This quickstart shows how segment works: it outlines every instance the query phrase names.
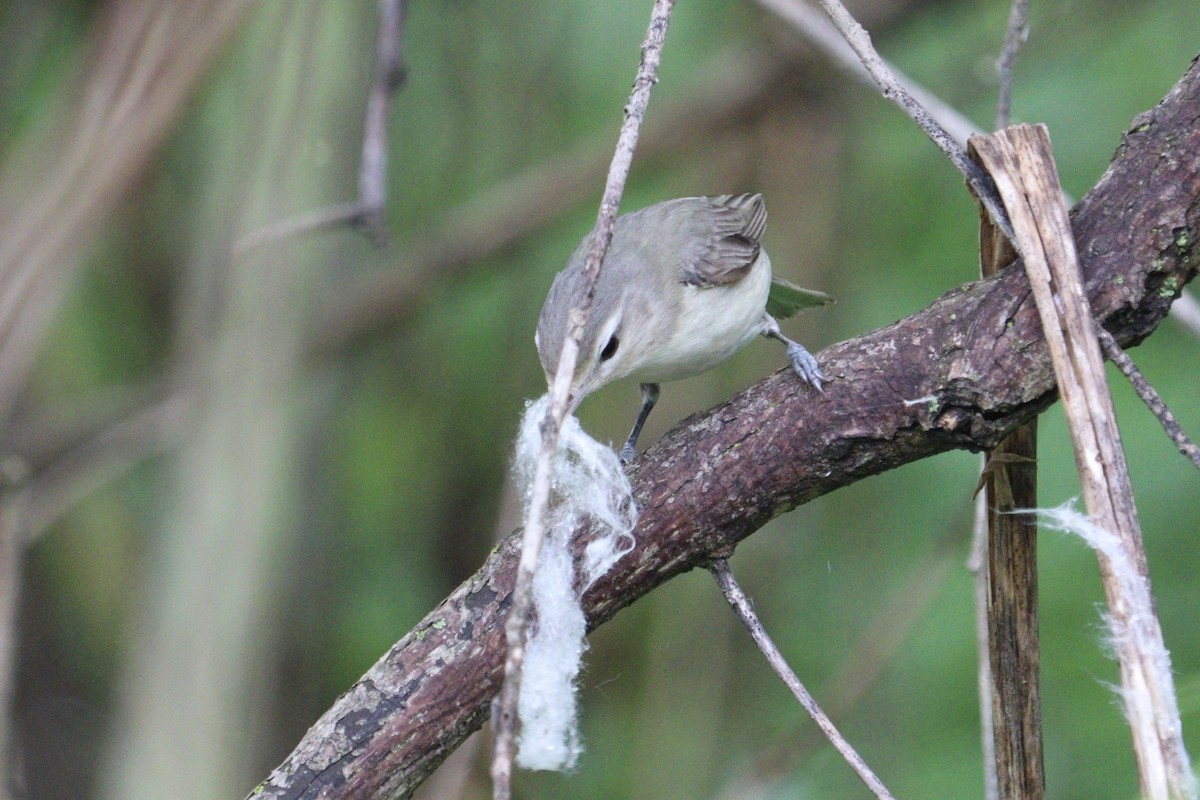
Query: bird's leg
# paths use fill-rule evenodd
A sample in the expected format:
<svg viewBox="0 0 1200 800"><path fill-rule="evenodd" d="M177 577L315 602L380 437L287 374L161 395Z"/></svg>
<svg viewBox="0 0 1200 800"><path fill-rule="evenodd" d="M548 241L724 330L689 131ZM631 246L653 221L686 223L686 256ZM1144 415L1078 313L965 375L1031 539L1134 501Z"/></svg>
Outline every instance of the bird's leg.
<svg viewBox="0 0 1200 800"><path fill-rule="evenodd" d="M622 463L629 464L636 456L636 443L646 419L659 398L660 394L660 385L655 383L641 383L640 387L642 399L642 405L631 432L620 452L619 457Z"/></svg>
<svg viewBox="0 0 1200 800"><path fill-rule="evenodd" d="M808 350L798 343L783 335L776 320L769 314L764 313L764 324L762 335L779 340L787 345L788 358L794 370L802 380L810 384L818 391L822 391L822 381L826 379L821 372L817 361Z"/></svg>

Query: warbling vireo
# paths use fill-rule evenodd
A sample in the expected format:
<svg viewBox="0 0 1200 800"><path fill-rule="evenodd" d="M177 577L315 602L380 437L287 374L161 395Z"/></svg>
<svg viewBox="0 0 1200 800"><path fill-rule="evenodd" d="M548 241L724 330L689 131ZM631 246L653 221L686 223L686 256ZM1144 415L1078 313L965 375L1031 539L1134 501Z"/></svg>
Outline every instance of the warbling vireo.
<svg viewBox="0 0 1200 800"><path fill-rule="evenodd" d="M802 289L772 276L770 260L760 244L768 213L760 193L674 199L623 215L616 220L611 246L601 271L583 335L568 402L571 413L586 395L617 379L632 377L641 383L642 407L620 455L625 463L634 459L637 439L645 420L659 397L659 383L700 374L725 360L759 334L785 342L794 372L819 391L824 378L815 359L804 347L782 335L774 316L789 317L801 308L830 302L826 294ZM542 310L534 339L549 383L552 379L567 330L567 314L578 299L585 257L593 238L590 233L577 247L565 269L556 276Z"/></svg>

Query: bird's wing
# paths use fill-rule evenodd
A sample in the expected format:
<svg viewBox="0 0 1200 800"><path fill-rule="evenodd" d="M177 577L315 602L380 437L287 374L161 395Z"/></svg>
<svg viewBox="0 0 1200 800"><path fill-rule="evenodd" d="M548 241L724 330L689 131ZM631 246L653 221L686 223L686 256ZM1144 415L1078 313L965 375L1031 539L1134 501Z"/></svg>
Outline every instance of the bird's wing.
<svg viewBox="0 0 1200 800"><path fill-rule="evenodd" d="M743 278L758 257L761 249L759 240L765 227L767 214L761 193L695 198L704 205L685 222L689 229L683 255L683 283L701 288L735 283Z"/></svg>
<svg viewBox="0 0 1200 800"><path fill-rule="evenodd" d="M785 319L790 317L805 308L823 305L833 302L833 298L826 293L814 290L805 289L777 276L773 276L767 303L767 312L772 316L778 319Z"/></svg>

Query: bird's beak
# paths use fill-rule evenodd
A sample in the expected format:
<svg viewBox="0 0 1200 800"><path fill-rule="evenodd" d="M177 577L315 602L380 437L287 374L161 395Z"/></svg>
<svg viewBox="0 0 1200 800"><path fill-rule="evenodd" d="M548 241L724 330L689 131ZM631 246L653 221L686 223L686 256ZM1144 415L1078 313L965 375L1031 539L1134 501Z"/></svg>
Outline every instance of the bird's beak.
<svg viewBox="0 0 1200 800"><path fill-rule="evenodd" d="M582 390L582 387L573 387L568 394L567 407L567 415L573 415L581 401L586 396L586 392Z"/></svg>
<svg viewBox="0 0 1200 800"><path fill-rule="evenodd" d="M591 391L595 382L594 375L589 374L580 381L573 383L568 392L566 414L573 415L581 402ZM553 386L554 375L547 372L547 384L549 388Z"/></svg>
<svg viewBox="0 0 1200 800"><path fill-rule="evenodd" d="M596 373L593 371L588 374L578 383L573 385L570 390L568 396L568 414L573 414L578 406L592 391L596 386Z"/></svg>

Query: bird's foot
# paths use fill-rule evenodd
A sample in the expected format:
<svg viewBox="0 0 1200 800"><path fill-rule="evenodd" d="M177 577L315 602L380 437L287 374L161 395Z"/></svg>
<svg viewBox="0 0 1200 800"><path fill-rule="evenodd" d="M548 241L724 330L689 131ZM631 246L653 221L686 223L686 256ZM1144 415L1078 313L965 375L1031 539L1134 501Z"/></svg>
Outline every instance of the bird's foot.
<svg viewBox="0 0 1200 800"><path fill-rule="evenodd" d="M815 358L808 350L798 343L787 339L787 347L788 357L792 367L802 380L810 384L819 392L823 391L822 383L825 379Z"/></svg>
<svg viewBox="0 0 1200 800"><path fill-rule="evenodd" d="M628 465L635 459L637 454L634 445L630 442L627 441L618 454L619 459L622 465Z"/></svg>

